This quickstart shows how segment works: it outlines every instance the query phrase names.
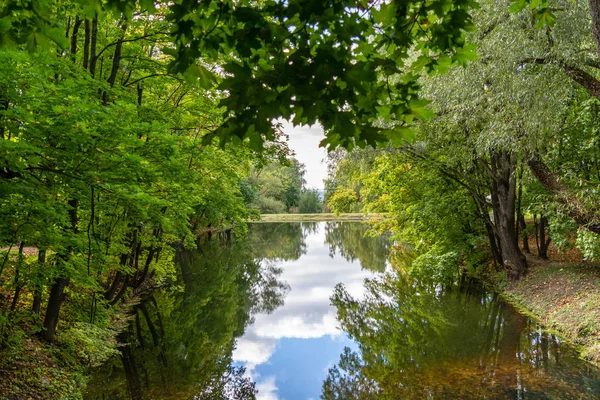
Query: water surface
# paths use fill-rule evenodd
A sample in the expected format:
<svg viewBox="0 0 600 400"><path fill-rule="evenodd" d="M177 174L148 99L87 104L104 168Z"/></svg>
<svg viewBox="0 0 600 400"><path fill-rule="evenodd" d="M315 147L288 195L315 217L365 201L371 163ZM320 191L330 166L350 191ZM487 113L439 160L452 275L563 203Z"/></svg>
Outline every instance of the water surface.
<svg viewBox="0 0 600 400"><path fill-rule="evenodd" d="M202 241L200 251L178 251L179 276L172 286L154 295L137 310L126 339L130 345L94 375L88 395L89 399L177 399L182 398L219 399L250 399L255 388L259 399L408 399L600 399L600 375L597 369L578 359L572 349L477 283L466 278L421 276L390 256L388 237L364 237L368 227L359 223L269 223L252 225L247 238L238 238L229 243L225 237Z"/></svg>

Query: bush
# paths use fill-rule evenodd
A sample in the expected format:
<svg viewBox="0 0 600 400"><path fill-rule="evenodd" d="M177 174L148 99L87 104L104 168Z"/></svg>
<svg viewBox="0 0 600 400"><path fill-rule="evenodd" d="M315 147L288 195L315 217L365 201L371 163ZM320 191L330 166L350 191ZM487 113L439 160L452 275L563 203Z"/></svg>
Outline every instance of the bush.
<svg viewBox="0 0 600 400"><path fill-rule="evenodd" d="M259 209L262 214L280 214L286 212L286 207L282 202L270 197L266 197L260 196L255 203L251 205L254 209L255 208Z"/></svg>
<svg viewBox="0 0 600 400"><path fill-rule="evenodd" d="M328 205L329 209L335 214L352 212L354 206L358 201L358 197L353 189L345 188L338 188L334 193L329 200Z"/></svg>

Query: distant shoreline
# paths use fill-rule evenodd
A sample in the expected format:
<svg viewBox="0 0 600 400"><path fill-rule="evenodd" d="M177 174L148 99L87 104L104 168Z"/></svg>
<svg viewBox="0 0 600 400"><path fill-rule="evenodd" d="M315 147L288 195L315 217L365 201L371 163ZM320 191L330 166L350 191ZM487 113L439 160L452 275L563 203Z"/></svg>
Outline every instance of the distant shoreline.
<svg viewBox="0 0 600 400"><path fill-rule="evenodd" d="M261 214L261 220L257 221L247 221L253 223L285 222L318 222L335 221L339 222L346 221L367 221L381 218L386 214L373 214L351 213L344 213L337 215L330 213L317 213L313 214Z"/></svg>

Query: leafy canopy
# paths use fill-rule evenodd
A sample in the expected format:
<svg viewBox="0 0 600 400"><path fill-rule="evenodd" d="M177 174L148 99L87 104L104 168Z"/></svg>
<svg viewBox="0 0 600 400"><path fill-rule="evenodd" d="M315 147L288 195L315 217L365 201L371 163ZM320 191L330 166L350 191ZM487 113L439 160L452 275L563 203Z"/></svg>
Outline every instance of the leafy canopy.
<svg viewBox="0 0 600 400"><path fill-rule="evenodd" d="M263 141L275 139L274 119L285 118L296 124L312 124L318 121L325 127L326 137L322 144L330 148L375 145L392 139L399 140L411 137L410 125L414 118L425 118L431 114L425 107L428 102L418 97L418 75L420 71L443 71L453 64L464 64L475 57L474 48L465 45L465 32L474 29L469 12L478 5L474 0L385 1L381 0L293 0L287 1L213 0L139 1L139 9L135 0L93 1L79 4L87 14L114 12L123 14L126 19L135 19L134 10L151 13L159 9L169 23L172 42L161 50L176 57L170 66L170 71L181 73L189 81L199 81L206 89L217 83L223 95L221 105L225 107L224 120L220 127L205 138L206 143L216 137L223 143L248 138L256 149L262 148ZM0 15L0 44L24 43L31 48L53 41L65 48L60 20L52 20L46 10L56 6L49 2L7 0Z"/></svg>

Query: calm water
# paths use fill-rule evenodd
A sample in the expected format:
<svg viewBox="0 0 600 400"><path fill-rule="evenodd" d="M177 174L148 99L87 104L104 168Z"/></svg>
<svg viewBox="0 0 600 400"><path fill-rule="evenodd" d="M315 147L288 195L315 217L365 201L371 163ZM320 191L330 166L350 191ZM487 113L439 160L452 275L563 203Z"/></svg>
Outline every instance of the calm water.
<svg viewBox="0 0 600 400"><path fill-rule="evenodd" d="M389 256L388 238L365 237L366 226L356 223L252 224L248 237L228 244L224 237L202 242L200 251L179 252L176 259L181 271L176 282L140 305L123 340L130 343L115 360L98 369L89 385L88 399L234 399L251 399L254 387L258 399L403 399L600 399L600 372L577 358L572 349L476 283L463 279L420 276Z"/></svg>

